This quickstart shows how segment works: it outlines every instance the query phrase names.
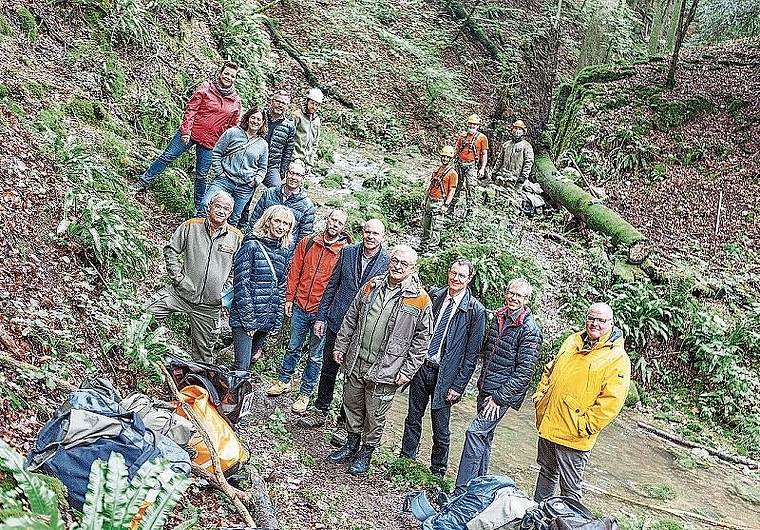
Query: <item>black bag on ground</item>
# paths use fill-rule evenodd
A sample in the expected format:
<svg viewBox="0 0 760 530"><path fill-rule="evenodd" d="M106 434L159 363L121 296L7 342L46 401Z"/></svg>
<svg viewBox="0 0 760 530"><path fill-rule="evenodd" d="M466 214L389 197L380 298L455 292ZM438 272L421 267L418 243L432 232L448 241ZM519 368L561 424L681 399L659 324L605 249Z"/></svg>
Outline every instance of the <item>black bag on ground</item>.
<svg viewBox="0 0 760 530"><path fill-rule="evenodd" d="M523 518L520 526L521 530L619 530L617 522L614 518L596 518L584 505L573 499L565 497L557 496L545 500L527 511Z"/></svg>
<svg viewBox="0 0 760 530"><path fill-rule="evenodd" d="M228 370L224 367L202 362L188 361L167 356L165 360L168 370L179 390L190 385L199 385L207 390L210 400L222 416L233 426L238 423L243 412L245 398L252 390L251 376L247 371L237 370Z"/></svg>

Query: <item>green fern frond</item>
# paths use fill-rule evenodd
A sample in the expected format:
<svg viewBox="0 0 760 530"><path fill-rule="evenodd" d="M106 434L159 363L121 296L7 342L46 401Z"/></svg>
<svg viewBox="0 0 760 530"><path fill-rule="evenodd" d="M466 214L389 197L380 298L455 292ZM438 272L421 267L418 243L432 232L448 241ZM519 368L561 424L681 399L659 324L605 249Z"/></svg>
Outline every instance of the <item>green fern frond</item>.
<svg viewBox="0 0 760 530"><path fill-rule="evenodd" d="M156 490L156 498L146 512L140 526L140 530L160 530L164 525L169 515L190 483L191 479L183 475L176 474L171 470L167 461L159 461L164 468L158 481L163 485L160 489Z"/></svg>
<svg viewBox="0 0 760 530"><path fill-rule="evenodd" d="M58 530L64 530L64 525L58 507L56 497L53 491L44 484L38 477L24 469L24 458L5 442L0 439L0 468L12 474L18 485L18 490L26 497L32 513L27 517L15 519L10 519L4 523L9 524L13 521L17 521L30 519L39 522L44 521L45 525L39 528ZM14 526L8 528L18 528Z"/></svg>
<svg viewBox="0 0 760 530"><path fill-rule="evenodd" d="M128 471L123 457L120 453L113 452L109 458L108 464L105 471L106 475L106 480L104 486L104 496L102 502L104 526L102 530L119 530L126 529L131 519L131 515L127 508L125 500L131 488L128 477Z"/></svg>
<svg viewBox="0 0 760 530"><path fill-rule="evenodd" d="M103 506L106 488L105 483L107 479L106 472L108 464L101 460L96 460L91 467L83 511L83 516L81 522L81 530L101 530L104 526L104 521Z"/></svg>

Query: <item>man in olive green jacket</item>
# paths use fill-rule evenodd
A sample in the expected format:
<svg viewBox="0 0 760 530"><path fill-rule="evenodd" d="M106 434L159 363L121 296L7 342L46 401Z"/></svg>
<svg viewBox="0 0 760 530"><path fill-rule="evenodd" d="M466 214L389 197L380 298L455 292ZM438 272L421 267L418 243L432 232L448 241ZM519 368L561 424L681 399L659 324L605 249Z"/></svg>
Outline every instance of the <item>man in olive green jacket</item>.
<svg viewBox="0 0 760 530"><path fill-rule="evenodd" d="M193 359L213 363L213 347L218 333L222 291L232 285L234 257L242 244L243 233L226 222L232 211L234 200L228 193L220 191L210 199L208 218L196 218L186 221L179 226L163 250L167 271L171 284L155 293L145 305L145 309L154 315L158 321L173 313L186 313L190 321Z"/></svg>
<svg viewBox="0 0 760 530"><path fill-rule="evenodd" d="M601 430L613 421L622 408L628 393L631 371L630 360L624 349L624 341L621 331L613 325L613 311L606 303L596 303L589 308L584 331L571 335L564 341L556 358L547 364L533 398L536 409L537 427L539 436L537 462L540 467L534 498L538 502L553 496L558 485L562 496L569 497L581 502L583 473L591 451Z"/></svg>
<svg viewBox="0 0 760 530"><path fill-rule="evenodd" d="M432 307L430 298L423 288L419 279L413 272L418 255L410 246L398 245L391 254L387 274L371 279L355 297L340 327L333 353L335 361L343 366L345 373L343 404L346 413L347 441L341 448L329 455L328 461L338 463L354 459L348 473L358 475L366 473L374 450L380 443L386 416L398 388L407 385L424 362L432 333ZM359 448L363 436L364 444Z"/></svg>

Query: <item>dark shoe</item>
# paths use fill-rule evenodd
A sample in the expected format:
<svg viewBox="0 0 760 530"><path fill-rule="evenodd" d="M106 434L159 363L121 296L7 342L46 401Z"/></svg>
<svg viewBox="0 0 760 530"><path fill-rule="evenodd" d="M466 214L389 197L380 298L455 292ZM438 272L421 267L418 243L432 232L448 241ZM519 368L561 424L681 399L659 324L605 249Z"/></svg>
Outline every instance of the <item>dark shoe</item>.
<svg viewBox="0 0 760 530"><path fill-rule="evenodd" d="M374 447L363 445L354 458L353 462L348 471L348 473L355 476L359 475L363 475L367 473L371 460L374 449Z"/></svg>
<svg viewBox="0 0 760 530"><path fill-rule="evenodd" d="M327 417L327 413L319 410L315 409L312 413L306 416L301 418L297 423L299 427L311 429L312 428L316 428L325 425Z"/></svg>
<svg viewBox="0 0 760 530"><path fill-rule="evenodd" d="M139 179L129 185L129 191L137 193L140 192L144 191L148 187L146 183L141 179Z"/></svg>
<svg viewBox="0 0 760 530"><path fill-rule="evenodd" d="M337 447L342 447L346 442L348 434L344 423L339 423L334 431L331 436L330 441L331 444Z"/></svg>
<svg viewBox="0 0 760 530"><path fill-rule="evenodd" d="M348 433L346 443L339 449L330 454L327 458L328 462L333 463L340 463L348 461L354 457L358 452L361 439L361 435L356 433Z"/></svg>

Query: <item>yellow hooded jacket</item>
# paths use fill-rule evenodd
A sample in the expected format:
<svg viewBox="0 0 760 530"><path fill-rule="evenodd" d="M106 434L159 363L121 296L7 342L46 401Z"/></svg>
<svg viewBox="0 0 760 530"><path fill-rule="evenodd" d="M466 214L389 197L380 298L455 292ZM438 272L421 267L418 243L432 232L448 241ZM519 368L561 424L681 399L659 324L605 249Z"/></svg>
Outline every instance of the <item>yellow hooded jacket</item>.
<svg viewBox="0 0 760 530"><path fill-rule="evenodd" d="M630 381L630 360L624 349L624 340L620 329L613 327L609 333L601 337L590 350L583 350L585 331L573 334L564 341L556 358L545 366L541 380L533 397L536 408L537 427L539 436L560 445L579 450L590 450L594 445L599 432L616 418L627 397Z"/></svg>

